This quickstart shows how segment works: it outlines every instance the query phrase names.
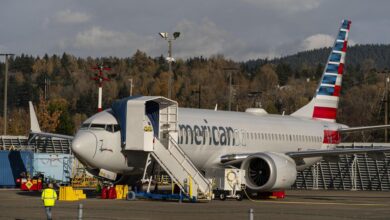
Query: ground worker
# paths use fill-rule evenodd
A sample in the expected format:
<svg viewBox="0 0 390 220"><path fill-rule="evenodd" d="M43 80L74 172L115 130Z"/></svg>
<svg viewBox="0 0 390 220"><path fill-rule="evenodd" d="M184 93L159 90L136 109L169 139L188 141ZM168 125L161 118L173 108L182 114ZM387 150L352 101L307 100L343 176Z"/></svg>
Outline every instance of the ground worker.
<svg viewBox="0 0 390 220"><path fill-rule="evenodd" d="M42 193L41 198L43 200L46 214L48 220L51 220L52 218L51 208L55 205L55 202L57 198L57 194L55 190L53 189L53 185L54 184L50 183L48 184L48 188L44 189Z"/></svg>

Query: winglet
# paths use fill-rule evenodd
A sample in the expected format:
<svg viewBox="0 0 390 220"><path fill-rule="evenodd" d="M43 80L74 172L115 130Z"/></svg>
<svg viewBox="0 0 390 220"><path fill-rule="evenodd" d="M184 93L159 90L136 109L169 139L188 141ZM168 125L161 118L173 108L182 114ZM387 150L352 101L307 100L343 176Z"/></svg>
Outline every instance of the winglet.
<svg viewBox="0 0 390 220"><path fill-rule="evenodd" d="M37 133L41 132L41 131L37 118L34 108L34 107L31 101L29 101L29 105L30 119L30 132L34 132Z"/></svg>

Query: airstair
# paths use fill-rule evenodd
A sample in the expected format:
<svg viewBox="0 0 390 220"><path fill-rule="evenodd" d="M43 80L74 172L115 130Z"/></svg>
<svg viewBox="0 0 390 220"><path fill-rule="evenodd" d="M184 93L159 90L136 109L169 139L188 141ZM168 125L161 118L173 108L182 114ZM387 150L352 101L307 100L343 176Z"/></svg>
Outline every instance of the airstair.
<svg viewBox="0 0 390 220"><path fill-rule="evenodd" d="M154 150L151 154L153 157L168 174L171 178L180 188L183 192L187 193L191 197L209 199L210 201L212 192L210 181L209 182L195 166L188 157L182 150L173 137L169 134L169 139L167 147L157 140L154 146Z"/></svg>
<svg viewBox="0 0 390 220"><path fill-rule="evenodd" d="M114 104L112 108L122 127L122 141L125 151L142 151L148 154L144 174L144 180L147 168L150 163L150 155L154 158L187 197L198 200L201 199L211 200L212 194L212 186L210 181L204 177L177 143L178 137L177 125L178 121L178 106L177 102L162 97L144 96L139 97L135 97L120 101L121 103ZM123 130L123 124L127 125Z"/></svg>

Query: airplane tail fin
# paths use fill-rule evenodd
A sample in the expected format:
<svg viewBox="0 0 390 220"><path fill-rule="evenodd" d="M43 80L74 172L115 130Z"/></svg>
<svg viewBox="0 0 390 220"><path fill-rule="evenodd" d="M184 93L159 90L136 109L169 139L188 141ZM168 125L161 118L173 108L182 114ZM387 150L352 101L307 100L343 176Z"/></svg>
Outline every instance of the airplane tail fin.
<svg viewBox="0 0 390 220"><path fill-rule="evenodd" d="M30 119L30 131L36 133L40 133L41 131L37 118L34 108L34 107L31 101L29 101L29 105Z"/></svg>
<svg viewBox="0 0 390 220"><path fill-rule="evenodd" d="M342 76L344 68L345 58L347 46L349 30L350 30L351 21L347 20L343 20L336 39L326 65L320 82L317 88L316 93L312 100L306 105L301 108L295 112L291 114L292 116L310 118L320 120L335 122L337 113L340 92L341 90Z"/></svg>

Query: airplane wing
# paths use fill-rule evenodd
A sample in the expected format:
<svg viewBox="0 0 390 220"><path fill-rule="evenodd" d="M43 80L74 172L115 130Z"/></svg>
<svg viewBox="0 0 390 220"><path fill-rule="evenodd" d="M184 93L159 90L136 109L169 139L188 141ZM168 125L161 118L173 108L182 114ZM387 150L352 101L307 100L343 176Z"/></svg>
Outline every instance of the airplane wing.
<svg viewBox="0 0 390 220"><path fill-rule="evenodd" d="M337 130L342 133L355 132L359 131L374 130L390 128L390 125L378 125L374 126L370 126L354 127L344 127Z"/></svg>
<svg viewBox="0 0 390 220"><path fill-rule="evenodd" d="M286 152L285 154L290 157L296 161L297 165L301 165L304 164L303 159L307 158L318 157L329 158L333 158L337 157L341 155L358 154L367 153L369 156L377 158L382 158L385 152L390 152L390 147L375 147L371 148L365 147L360 147L358 148L340 148L325 150L306 150L302 151ZM220 159L221 164L226 165L240 164L246 157L252 155L257 153L249 153L247 154L231 154L222 156Z"/></svg>
<svg viewBox="0 0 390 220"><path fill-rule="evenodd" d="M74 137L72 136L57 134L53 133L39 132L30 132L30 139L36 137L36 136L50 138L54 138L52 137L63 139L69 140L73 140Z"/></svg>
<svg viewBox="0 0 390 220"><path fill-rule="evenodd" d="M304 151L288 152L285 154L287 155L294 159L296 158L300 158L321 157L329 157L342 155L351 154L362 154L360 153L374 154L381 153L390 152L390 148L381 147L369 148L365 148L349 148L347 149L343 148L324 150L308 150Z"/></svg>
<svg viewBox="0 0 390 220"><path fill-rule="evenodd" d="M31 101L29 101L30 120L30 138L28 139L31 139L37 136L50 138L54 137L63 139L72 140L73 140L73 136L71 136L59 134L52 133L42 132L39 125L35 111L33 105Z"/></svg>

